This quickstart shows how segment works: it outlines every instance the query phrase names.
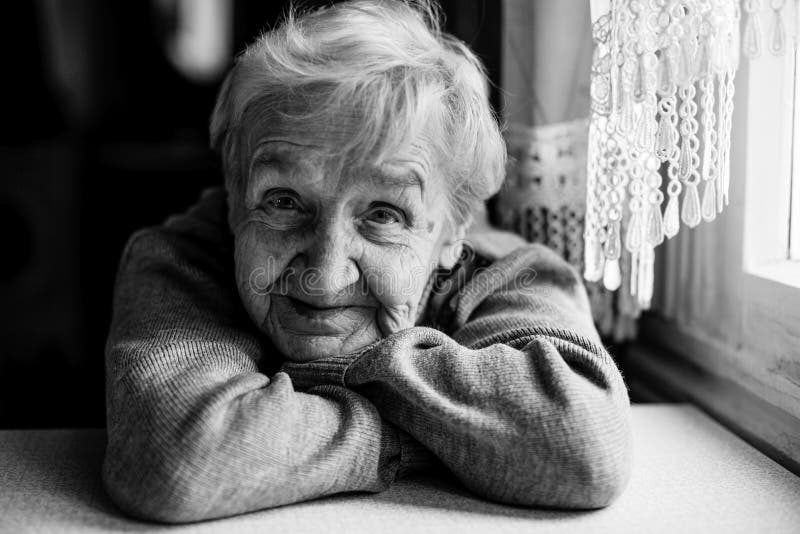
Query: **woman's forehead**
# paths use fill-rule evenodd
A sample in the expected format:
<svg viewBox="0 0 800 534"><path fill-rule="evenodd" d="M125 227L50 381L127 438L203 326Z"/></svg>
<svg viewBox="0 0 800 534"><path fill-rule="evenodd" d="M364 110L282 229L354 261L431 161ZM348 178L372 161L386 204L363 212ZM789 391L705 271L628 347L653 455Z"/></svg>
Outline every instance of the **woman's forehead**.
<svg viewBox="0 0 800 534"><path fill-rule="evenodd" d="M345 134L331 135L330 130L326 133L292 130L278 131L272 130L260 137L253 148L251 158L251 166L264 157L278 157L286 161L323 166L329 171L334 171L338 173L365 172L380 180L408 185L417 185L423 190L433 180L437 180L441 174L437 159L430 147L422 143L411 143L405 146L392 149L378 147L374 152L357 157L350 153L343 151L342 147L347 145L348 138Z"/></svg>
<svg viewBox="0 0 800 534"><path fill-rule="evenodd" d="M257 144L272 140L283 141L302 147L309 147L318 151L325 150L333 151L349 143L360 129L354 124L345 120L329 121L318 121L314 123L298 120L294 121L278 120L264 120L254 127L251 135L255 140Z"/></svg>
<svg viewBox="0 0 800 534"><path fill-rule="evenodd" d="M401 120L378 121L352 106L342 106L314 116L295 115L291 117L272 110L254 114L245 126L252 156L256 148L266 141L276 140L298 145L300 151L305 149L334 158L355 160L364 165L392 164L398 166L409 164L426 167L421 172L431 173L434 167L439 167L441 158L436 148L440 143L435 142L436 133L431 130L430 124L406 124Z"/></svg>

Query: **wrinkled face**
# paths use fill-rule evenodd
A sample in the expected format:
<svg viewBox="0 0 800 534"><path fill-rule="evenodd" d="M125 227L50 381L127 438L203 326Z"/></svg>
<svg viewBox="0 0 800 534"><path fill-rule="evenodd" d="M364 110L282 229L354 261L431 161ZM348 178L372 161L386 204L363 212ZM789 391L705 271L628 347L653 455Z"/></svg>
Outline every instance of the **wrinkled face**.
<svg viewBox="0 0 800 534"><path fill-rule="evenodd" d="M301 133L271 129L271 133L260 137L253 151L247 185L233 217L238 291L252 319L286 357L299 362L352 352L394 332L414 325L419 302L432 271L440 264L447 265L458 253L445 219L445 186L432 158L425 150L410 150L385 165L344 166L335 152L349 133L340 127Z"/></svg>

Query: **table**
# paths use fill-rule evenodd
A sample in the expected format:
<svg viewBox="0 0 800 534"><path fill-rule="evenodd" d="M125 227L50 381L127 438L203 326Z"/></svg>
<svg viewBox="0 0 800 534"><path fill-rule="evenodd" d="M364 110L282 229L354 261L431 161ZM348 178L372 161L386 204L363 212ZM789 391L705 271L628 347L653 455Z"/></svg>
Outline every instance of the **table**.
<svg viewBox="0 0 800 534"><path fill-rule="evenodd" d="M634 405L633 425L635 453L632 479L624 494L607 509L580 512L531 509L489 503L471 495L454 481L420 476L400 481L381 494L347 494L221 520L176 526L136 521L123 516L104 494L99 474L105 442L104 429L24 430L0 430L0 533L51 532L163 532L198 533L225 532L318 533L322 532L373 533L456 532L460 534L478 533L649 532L800 533L800 478L778 465L692 406L677 404Z"/></svg>

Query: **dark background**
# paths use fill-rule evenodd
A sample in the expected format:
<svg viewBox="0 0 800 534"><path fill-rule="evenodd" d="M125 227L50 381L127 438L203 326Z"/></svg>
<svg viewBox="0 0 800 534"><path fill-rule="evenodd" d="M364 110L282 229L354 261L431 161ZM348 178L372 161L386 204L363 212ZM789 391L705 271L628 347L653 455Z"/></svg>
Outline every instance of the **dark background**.
<svg viewBox="0 0 800 534"><path fill-rule="evenodd" d="M0 25L2 64L2 119L0 131L0 236L0 428L104 426L104 347L111 314L112 283L122 248L133 230L158 223L191 205L202 188L223 183L217 158L208 148L207 124L220 78L193 83L166 56L164 44L177 25L177 11L156 7L171 3L140 0L33 0L5 3ZM500 49L500 2L488 0L442 0L447 29L471 45L483 59L496 86L499 79ZM234 0L233 50L238 51L279 17L286 1ZM493 89L495 110L499 94ZM305 1L312 6L323 2Z"/></svg>

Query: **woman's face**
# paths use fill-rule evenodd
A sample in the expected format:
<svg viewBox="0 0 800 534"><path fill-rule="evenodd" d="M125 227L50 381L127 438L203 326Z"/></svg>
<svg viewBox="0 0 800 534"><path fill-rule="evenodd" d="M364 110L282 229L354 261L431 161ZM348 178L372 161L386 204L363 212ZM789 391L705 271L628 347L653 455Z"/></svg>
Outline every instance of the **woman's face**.
<svg viewBox="0 0 800 534"><path fill-rule="evenodd" d="M307 133L274 133L260 138L252 155L247 186L238 208L234 210L235 256L238 291L252 319L284 355L298 362L352 352L395 331L413 326L420 300L432 271L440 264L447 266L457 252L451 232L445 228L445 191L434 161L424 149L411 149L383 166L346 167L335 154L348 135L346 128Z"/></svg>

